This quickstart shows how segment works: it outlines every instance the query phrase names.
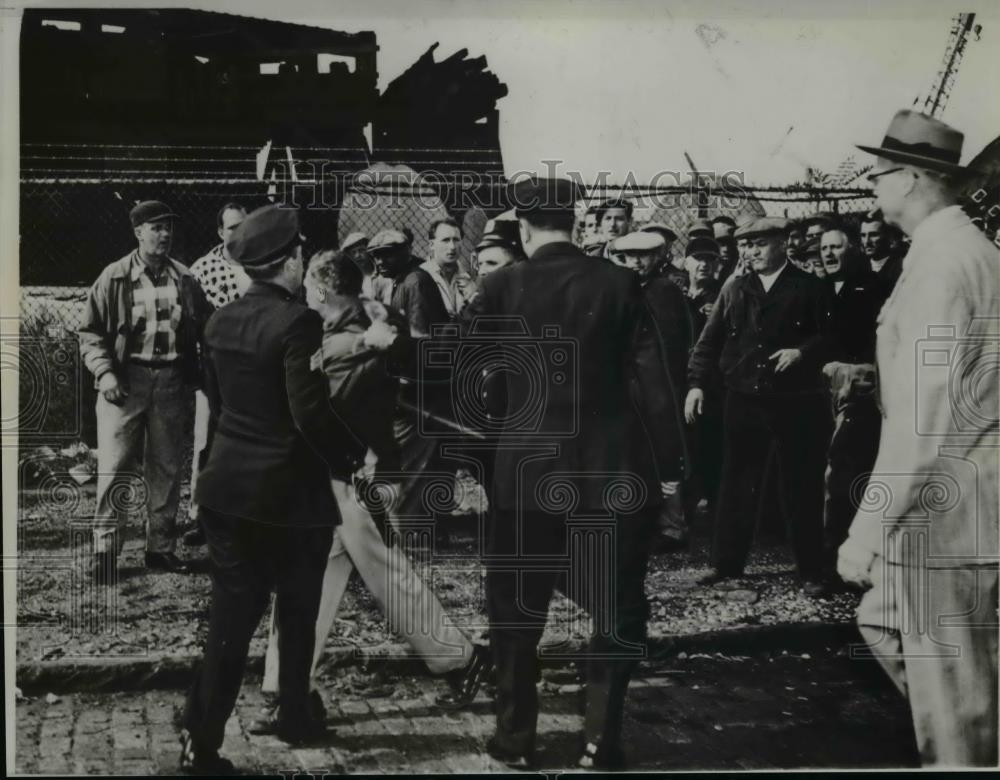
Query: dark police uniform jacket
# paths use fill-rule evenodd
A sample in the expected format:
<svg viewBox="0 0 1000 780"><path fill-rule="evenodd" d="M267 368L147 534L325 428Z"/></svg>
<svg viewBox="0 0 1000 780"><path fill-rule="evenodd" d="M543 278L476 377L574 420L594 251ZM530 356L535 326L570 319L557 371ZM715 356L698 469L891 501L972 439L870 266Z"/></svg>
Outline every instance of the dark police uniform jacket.
<svg viewBox="0 0 1000 780"><path fill-rule="evenodd" d="M506 362L515 369L506 373L504 432L500 435L491 503L502 510L540 511L559 514L593 510L606 517L609 508L618 514L628 514L662 502L659 482L683 477L684 449L679 401L675 396L661 352L659 333L646 305L637 275L609 262L597 262L568 241L543 245L528 261L503 268L483 279L479 293L460 315L464 334L474 333L476 317L508 317L509 331L489 344L507 353ZM463 361L458 360L455 387L476 387L476 376L462 377ZM480 372L483 365L481 352L478 359L467 361L471 372ZM470 349L477 349L474 338L468 338Z"/></svg>
<svg viewBox="0 0 1000 780"><path fill-rule="evenodd" d="M713 369L718 366L727 389L750 395L769 396L819 392L822 386L821 366L828 360L830 348L831 290L828 284L788 263L766 293L757 273L748 273L724 286L693 351L688 366L690 387L704 388L711 383ZM802 353L802 360L780 373L773 371L777 361L769 358L775 351L797 347Z"/></svg>
<svg viewBox="0 0 1000 780"><path fill-rule="evenodd" d="M257 521L301 527L338 524L341 519L329 484L331 474L343 477L353 472L364 458L364 446L339 419L328 402L328 385L322 372L310 370L310 358L320 348L323 328L321 317L280 286L255 281L242 298L214 312L206 327L206 395L217 424L206 464L199 476L195 498L198 504L216 511Z"/></svg>

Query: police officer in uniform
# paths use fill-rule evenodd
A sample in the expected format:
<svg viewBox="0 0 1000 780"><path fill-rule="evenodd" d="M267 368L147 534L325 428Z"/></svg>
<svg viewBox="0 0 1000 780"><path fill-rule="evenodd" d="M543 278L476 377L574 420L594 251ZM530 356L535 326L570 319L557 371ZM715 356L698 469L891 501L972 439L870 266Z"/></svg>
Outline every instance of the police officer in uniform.
<svg viewBox="0 0 1000 780"><path fill-rule="evenodd" d="M299 301L304 265L298 216L294 210L268 205L250 214L227 240L227 250L253 280L244 297L214 312L206 327L206 391L216 430L196 491L209 549L213 584L208 635L202 664L189 694L183 719L181 768L187 772L225 774L234 771L231 763L217 754L240 687L250 641L274 589L282 640L277 736L294 744L318 738L325 730L308 706L309 674L322 581L339 513L330 485L331 474L347 478L362 461L364 449L330 407L325 376L310 370L310 359L322 341L322 318Z"/></svg>

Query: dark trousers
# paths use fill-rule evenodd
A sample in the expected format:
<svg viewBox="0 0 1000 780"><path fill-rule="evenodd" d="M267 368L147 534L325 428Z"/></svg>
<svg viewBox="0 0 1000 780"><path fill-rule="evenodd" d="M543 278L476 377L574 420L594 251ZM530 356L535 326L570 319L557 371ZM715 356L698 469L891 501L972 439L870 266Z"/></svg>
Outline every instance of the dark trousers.
<svg viewBox="0 0 1000 780"><path fill-rule="evenodd" d="M537 650L546 622L548 608L554 589L559 589L591 614L594 629L586 656L587 680L586 741L606 745L619 744L625 696L629 678L637 662L644 656L648 608L644 588L650 543L656 528L656 509L612 520L575 522L562 516L531 512L520 518L511 510L497 510L490 525L487 558L487 606L490 622L491 647L497 674L497 739L501 747L519 753L530 753L535 747L538 706L536 684L541 673Z"/></svg>
<svg viewBox="0 0 1000 780"><path fill-rule="evenodd" d="M800 575L805 578L818 578L822 574L824 471L831 424L829 408L822 394L782 397L751 396L730 391L726 398L724 420L724 461L712 548L713 567L728 575L741 573L746 563L755 528L755 522L770 453L774 453L780 505Z"/></svg>
<svg viewBox="0 0 1000 780"><path fill-rule="evenodd" d="M692 437L693 443L694 467L697 489L696 493L707 500L712 508L716 505L721 476L723 457L723 416L724 408L722 395L709 389L705 393L703 413L696 422Z"/></svg>
<svg viewBox="0 0 1000 780"><path fill-rule="evenodd" d="M183 722L200 748L212 752L222 745L225 724L233 709L243 677L250 640L268 604L271 591L277 591L277 618L279 625L279 717L294 730L297 720L306 717L310 672L322 581L333 536L333 526L302 528L265 524L201 508L201 519L206 534L211 564L212 590L208 635L203 660L188 694Z"/></svg>
<svg viewBox="0 0 1000 780"><path fill-rule="evenodd" d="M826 476L826 497L824 511L824 541L826 564L829 569L834 571L839 547L846 540L851 524L863 497L878 451L882 417L873 397L869 395L838 402L835 408L834 429L829 448Z"/></svg>

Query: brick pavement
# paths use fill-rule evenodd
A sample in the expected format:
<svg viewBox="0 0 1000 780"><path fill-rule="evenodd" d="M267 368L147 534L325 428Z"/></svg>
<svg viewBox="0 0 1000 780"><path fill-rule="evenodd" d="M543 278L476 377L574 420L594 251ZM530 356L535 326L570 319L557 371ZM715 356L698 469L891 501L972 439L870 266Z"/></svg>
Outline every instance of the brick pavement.
<svg viewBox="0 0 1000 780"><path fill-rule="evenodd" d="M915 766L916 761L906 706L869 663L851 661L833 651L817 656L781 655L746 657L694 656L646 666L632 687L626 717L626 738L632 769L740 769ZM273 737L248 735L245 727L259 713L263 700L256 683L244 686L234 717L228 722L223 752L247 772L371 773L496 772L507 770L484 754L484 745L493 728L492 703L484 691L466 712L443 713L432 703L439 684L425 677L398 677L392 696L367 696L360 691L339 692L336 673L324 688L331 732L323 743L295 750ZM175 723L184 704L181 691L150 691L138 693L74 694L49 704L44 695L18 703L16 710L16 765L17 773L150 775L176 773L179 748ZM583 694L564 670L548 672L542 686L539 738L542 764L547 768L568 768L577 756Z"/></svg>

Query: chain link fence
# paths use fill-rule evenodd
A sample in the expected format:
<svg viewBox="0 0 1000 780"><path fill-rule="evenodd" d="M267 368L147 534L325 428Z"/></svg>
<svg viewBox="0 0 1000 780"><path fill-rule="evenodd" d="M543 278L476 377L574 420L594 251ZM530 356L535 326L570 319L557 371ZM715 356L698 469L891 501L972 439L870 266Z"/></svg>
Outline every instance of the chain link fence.
<svg viewBox="0 0 1000 780"><path fill-rule="evenodd" d="M220 179L197 178L135 179L104 176L85 178L71 176L50 178L24 177L20 189L20 347L7 359L19 361L22 421L39 419L30 430L21 425L22 438L83 440L94 444L93 385L77 358L76 333L82 322L87 289L106 265L131 251L135 244L127 213L136 202L147 199L163 200L179 215L172 255L188 266L218 243L216 213L229 201L241 203L249 210L275 200L301 204L308 251L337 246L350 232L359 231L371 236L382 228L398 228L412 234L414 255L428 256L428 228L437 219L451 215L464 227L461 261L467 270L487 219L505 208L490 190L470 191L460 200L447 185L434 187L395 177L389 182L365 182L355 177L299 182L284 186L247 177ZM653 220L667 224L679 235L675 251L682 251L692 221L727 214L738 220L766 214L798 219L823 211L837 212L848 229L856 228L859 216L875 207L869 191L799 187L740 187L714 190L709 186L660 188L595 186L588 188L589 203L617 194L633 201L636 227ZM578 211L581 230L587 203L579 203ZM40 396L47 398L41 410L35 408ZM448 208L456 200L464 201L461 208Z"/></svg>

